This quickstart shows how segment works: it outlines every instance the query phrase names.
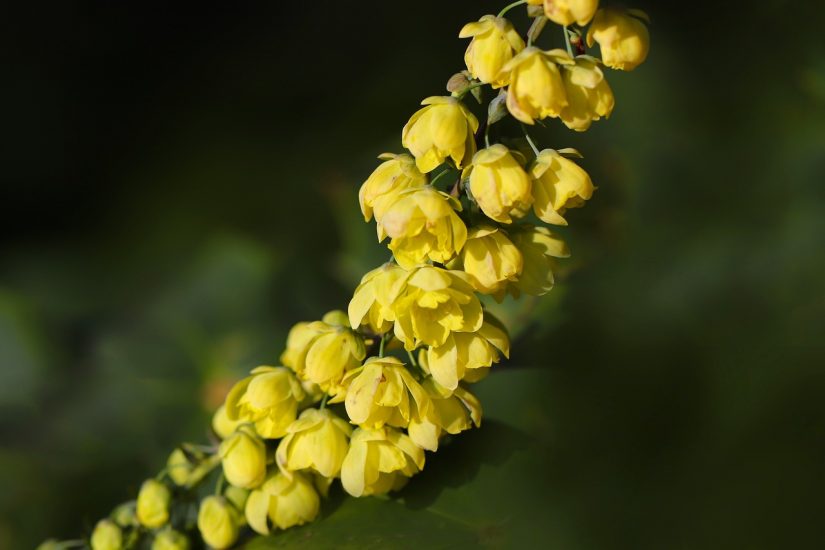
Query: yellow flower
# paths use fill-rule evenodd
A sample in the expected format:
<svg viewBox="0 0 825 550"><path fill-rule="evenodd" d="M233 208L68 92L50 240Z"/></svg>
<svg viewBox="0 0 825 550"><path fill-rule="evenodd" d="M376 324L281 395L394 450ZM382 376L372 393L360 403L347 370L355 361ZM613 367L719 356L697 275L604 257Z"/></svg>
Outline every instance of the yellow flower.
<svg viewBox="0 0 825 550"><path fill-rule="evenodd" d="M250 527L258 533L263 535L270 534L270 522L282 530L314 520L318 513L320 506L320 499L310 479L300 473L294 473L289 477L277 471L268 477L264 484L258 489L250 493L246 503L245 514Z"/></svg>
<svg viewBox="0 0 825 550"><path fill-rule="evenodd" d="M462 272L443 269L431 266L419 266L410 271L403 287L390 289L385 292L379 290L375 299L392 308L396 319L394 326L395 336L405 345L405 349L411 351L421 344L441 346L447 339L451 332L476 332L483 322L481 305L469 281L469 276Z"/></svg>
<svg viewBox="0 0 825 550"><path fill-rule="evenodd" d="M496 144L478 152L473 158L472 165L465 170L465 176L468 172L470 190L479 207L489 218L502 223L512 223L512 217L522 217L529 209L532 200L530 178L505 145Z"/></svg>
<svg viewBox="0 0 825 550"><path fill-rule="evenodd" d="M406 154L397 155L389 153L384 153L377 158L384 160L361 186L359 193L359 202L366 222L372 218L374 208L376 218L380 219L382 215L381 204L385 203L397 193L406 189L424 186L427 182L427 177L418 170L412 157Z"/></svg>
<svg viewBox="0 0 825 550"><path fill-rule="evenodd" d="M324 316L322 321L299 323L292 328L287 339L286 349L281 357L282 363L290 367L301 377L318 385L324 390L337 386L346 372L359 366L365 357L366 351L363 338L351 329L346 314L341 311L331 311Z"/></svg>
<svg viewBox="0 0 825 550"><path fill-rule="evenodd" d="M422 349L419 354L420 366L441 386L448 390L456 390L460 381L476 382L485 376L492 365L500 360L500 353L509 358L509 338L503 325L489 313L485 313L483 324L476 333L452 333L442 345Z"/></svg>
<svg viewBox="0 0 825 550"><path fill-rule="evenodd" d="M349 320L352 327L359 327L363 324L367 326L376 334L382 334L391 329L395 316L391 308L393 297L389 302L377 300L379 292L382 296L396 296L407 280L409 273L394 263L388 262L364 275L354 293L348 307Z"/></svg>
<svg viewBox="0 0 825 550"><path fill-rule="evenodd" d="M415 444L427 450L434 451L438 450L438 442L443 433L456 434L481 424L481 405L477 398L468 391L460 386L451 391L441 387L430 378L423 383L432 401L432 405L426 414L410 423L408 431L410 437Z"/></svg>
<svg viewBox="0 0 825 550"><path fill-rule="evenodd" d="M123 537L121 529L111 520L105 519L99 521L95 527L90 540L92 550L121 550L123 543Z"/></svg>
<svg viewBox="0 0 825 550"><path fill-rule="evenodd" d="M536 119L559 116L563 108L567 106L568 102L558 64L566 65L574 63L572 58L561 49L542 51L534 47L527 47L503 67L502 71L510 74L510 84L507 97L507 106L510 113L521 122L532 125Z"/></svg>
<svg viewBox="0 0 825 550"><path fill-rule="evenodd" d="M134 527L139 525L136 514L136 500L131 500L133 501L126 502L119 505L114 509L110 516L113 521L121 527Z"/></svg>
<svg viewBox="0 0 825 550"><path fill-rule="evenodd" d="M557 151L550 149L544 149L537 157L531 169L531 174L533 178L534 211L537 217L547 223L558 225L568 225L563 216L568 208L575 208L583 206L592 196L595 189L588 174L574 162L564 157Z"/></svg>
<svg viewBox="0 0 825 550"><path fill-rule="evenodd" d="M247 426L241 426L228 438L221 443L219 450L225 477L233 486L250 489L256 487L262 483L266 475L266 448L262 439L255 434L253 430Z"/></svg>
<svg viewBox="0 0 825 550"><path fill-rule="evenodd" d="M213 495L203 499L200 505L197 521L198 528L205 543L216 550L221 550L231 547L236 541L238 537L240 520L238 511L225 497Z"/></svg>
<svg viewBox="0 0 825 550"><path fill-rule="evenodd" d="M220 439L224 439L232 434L238 426L244 423L244 420L239 419L233 420L229 419L226 409L226 405L222 404L213 415L212 422L212 428L214 432Z"/></svg>
<svg viewBox="0 0 825 550"><path fill-rule="evenodd" d="M612 91L595 59L588 56L580 56L575 59L575 65L565 67L563 78L568 104L561 112L560 117L563 122L568 128L578 131L583 131L589 128L592 121L598 120L602 117L609 117L614 107L614 97Z"/></svg>
<svg viewBox="0 0 825 550"><path fill-rule="evenodd" d="M226 399L226 412L229 419L235 421L239 420L255 424L255 431L263 438L276 439L285 435L287 426L296 418L298 405L305 397L305 393L300 383L293 372L283 367L259 367L251 371L252 375L238 382L230 391Z"/></svg>
<svg viewBox="0 0 825 550"><path fill-rule="evenodd" d="M424 453L408 436L393 428L385 427L377 430L358 428L353 433L349 450L343 464L341 474L342 485L348 494L357 497L383 494L402 487L411 476L423 469L425 460Z"/></svg>
<svg viewBox="0 0 825 550"><path fill-rule="evenodd" d="M170 528L165 528L156 534L151 546L151 550L189 550L190 546L189 539L183 534Z"/></svg>
<svg viewBox="0 0 825 550"><path fill-rule="evenodd" d="M575 22L580 26L586 25L594 16L598 7L598 0L544 0L545 15L552 21L560 25L568 26Z"/></svg>
<svg viewBox="0 0 825 550"><path fill-rule="evenodd" d="M169 477L177 486L182 486L186 484L193 469L193 466L190 462L185 452L181 448L177 448L169 455L167 462L167 469Z"/></svg>
<svg viewBox="0 0 825 550"><path fill-rule="evenodd" d="M327 478L337 477L340 473L341 466L348 449L349 438L352 432L352 427L329 410L307 409L301 415L299 419L292 423L288 429L288 433L281 441L277 449L276 459L279 466L288 477L291 471L310 469Z"/></svg>
<svg viewBox="0 0 825 550"><path fill-rule="evenodd" d="M416 159L417 168L422 172L428 173L440 165L449 156L459 169L470 160L475 152L475 135L479 125L477 118L456 98L445 96L433 96L422 101L423 108L415 113L404 127L402 133L402 145L410 151Z"/></svg>
<svg viewBox="0 0 825 550"><path fill-rule="evenodd" d="M394 357L371 357L363 366L348 375L345 403L348 416L352 422L361 426L376 429L386 424L397 427L406 428L414 414L423 414L428 405L427 396L419 384L406 369L401 361Z"/></svg>
<svg viewBox="0 0 825 550"><path fill-rule="evenodd" d="M500 73L502 67L516 54L523 50L525 45L521 37L509 21L504 18L485 15L477 22L469 23L462 28L459 35L460 38L472 37L472 41L467 48L464 59L471 76L487 84L491 84L494 89L508 85L507 73Z"/></svg>
<svg viewBox="0 0 825 550"><path fill-rule="evenodd" d="M461 210L460 203L452 197L429 186L402 191L396 196L394 201L387 207L377 225L379 243L388 235L391 239L389 247L399 265L406 269L429 260L442 263L450 261L462 248L466 240L467 230L465 224L455 212Z"/></svg>
<svg viewBox="0 0 825 550"><path fill-rule="evenodd" d="M522 273L518 280L507 289L517 298L521 292L536 296L544 295L551 290L554 284L553 269L555 265L555 258L564 258L570 255L567 245L557 236L544 227L535 227L527 225L520 227L518 231L511 233L511 239L521 252L523 256L524 262Z"/></svg>
<svg viewBox="0 0 825 550"><path fill-rule="evenodd" d="M500 294L506 286L508 281L515 281L520 273L522 266L521 254L507 237L504 231L493 226L481 225L470 230L467 241L458 262L451 263L449 267L459 268L469 275L471 284L479 292L485 294Z"/></svg>
<svg viewBox="0 0 825 550"><path fill-rule="evenodd" d="M600 46L604 64L614 69L625 70L632 70L646 60L649 49L649 34L646 26L640 19L648 21L647 15L639 10L623 10L615 8L603 8L598 11L588 31L586 38L587 44L592 47L595 40Z"/></svg>
<svg viewBox="0 0 825 550"><path fill-rule="evenodd" d="M149 479L143 483L139 492L136 505L136 512L137 518L141 525L153 529L163 526L169 520L169 507L171 499L171 494L168 488L162 483L153 479Z"/></svg>

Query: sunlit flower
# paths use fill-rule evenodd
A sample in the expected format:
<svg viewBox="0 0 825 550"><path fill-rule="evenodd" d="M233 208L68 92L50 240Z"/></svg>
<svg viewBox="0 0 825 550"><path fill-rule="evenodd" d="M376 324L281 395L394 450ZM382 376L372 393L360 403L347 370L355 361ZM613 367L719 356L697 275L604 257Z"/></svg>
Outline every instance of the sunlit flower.
<svg viewBox="0 0 825 550"><path fill-rule="evenodd" d="M410 151L416 159L416 163L420 171L426 173L436 168L447 158L451 158L458 169L469 162L475 152L475 142L474 135L479 125L477 118L456 98L445 96L433 96L422 101L423 108L415 113L404 127L402 133L402 145Z"/></svg>
<svg viewBox="0 0 825 550"><path fill-rule="evenodd" d="M393 428L385 427L377 430L358 428L353 433L349 450L342 467L341 478L344 489L352 496L380 495L401 488L411 476L423 469L425 459L423 450L419 447L405 434Z"/></svg>
<svg viewBox="0 0 825 550"><path fill-rule="evenodd" d="M286 472L310 469L327 478L337 477L340 473L341 466L348 449L349 436L352 432L352 426L328 410L306 409L299 418L289 426L287 435L281 440L276 453L277 464Z"/></svg>
<svg viewBox="0 0 825 550"><path fill-rule="evenodd" d="M536 158L531 170L531 175L534 181L533 188L534 203L533 208L536 215L544 222L559 225L567 225L564 215L567 209L581 207L591 198L595 188L588 174L574 162L553 149L544 149Z"/></svg>
<svg viewBox="0 0 825 550"><path fill-rule="evenodd" d="M256 432L262 437L272 439L282 437L286 432L286 428L297 416L298 404L306 397L302 386L292 371L284 367L259 367L252 370L250 376L239 381L230 391L226 399L226 408L227 416L230 420L254 423Z"/></svg>
<svg viewBox="0 0 825 550"><path fill-rule="evenodd" d="M462 28L459 35L460 38L473 37L467 49L464 57L466 65L472 77L491 85L495 88L499 88L508 84L508 75L501 72L501 68L516 54L525 48L524 41L508 20L490 15L485 15L477 22L469 23Z"/></svg>
<svg viewBox="0 0 825 550"><path fill-rule="evenodd" d="M539 120L548 117L558 117L568 102L558 64L572 64L573 60L567 53L559 49L544 51L534 47L528 47L503 66L502 71L510 74L510 84L507 97L507 108L516 119L527 124L534 124L535 120Z"/></svg>
<svg viewBox="0 0 825 550"><path fill-rule="evenodd" d="M634 69L646 59L649 49L649 31L642 20L648 21L647 15L639 10L626 10L615 8L603 8L598 11L588 31L586 38L588 46L592 46L595 41L599 44L604 64L611 68L628 71Z"/></svg>
<svg viewBox="0 0 825 550"><path fill-rule="evenodd" d="M269 534L271 525L283 529L313 521L318 514L320 507L320 499L309 477L297 472L289 476L277 471L270 475L260 488L251 492L247 500L245 510L246 518L251 528L258 533L264 535Z"/></svg>

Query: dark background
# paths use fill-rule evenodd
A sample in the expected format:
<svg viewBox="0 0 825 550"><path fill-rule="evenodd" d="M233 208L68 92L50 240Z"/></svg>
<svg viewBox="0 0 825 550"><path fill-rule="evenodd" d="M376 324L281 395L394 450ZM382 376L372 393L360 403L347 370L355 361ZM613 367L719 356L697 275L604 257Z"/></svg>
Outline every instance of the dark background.
<svg viewBox="0 0 825 550"><path fill-rule="evenodd" d="M360 274L387 258L358 212L357 189L383 151L400 151L400 129L423 97L442 94L447 77L461 69L465 42L456 38L462 24L503 7L504 1L424 0L417 2L274 2L192 6L130 2L31 3L8 8L2 101L6 134L0 208L0 548L29 548L48 536L75 537L135 492L143 478L157 471L177 441L203 439L209 415L232 380L257 364L277 362L289 326L345 306ZM574 252L559 286L528 321L520 320L512 361L501 369L540 368L553 374L540 396L552 413L546 435L555 451L546 508L564 512L555 522L575 548L819 547L825 534L821 516L825 457L825 276L825 13L819 3L775 1L745 3L639 2L653 19L650 60L632 73L608 73L618 103L613 116L576 135L554 122L536 136L548 147L577 146L600 191L564 232ZM538 44L559 46L551 26Z"/></svg>

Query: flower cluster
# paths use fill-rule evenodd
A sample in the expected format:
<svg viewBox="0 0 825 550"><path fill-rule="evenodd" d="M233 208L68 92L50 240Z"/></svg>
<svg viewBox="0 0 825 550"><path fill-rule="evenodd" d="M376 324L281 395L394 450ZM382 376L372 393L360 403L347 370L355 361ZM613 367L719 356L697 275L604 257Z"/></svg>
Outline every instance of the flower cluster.
<svg viewBox="0 0 825 550"><path fill-rule="evenodd" d="M603 67L630 71L646 58L649 40L643 12L600 8L597 0L524 0L463 27L458 36L471 39L465 55L466 69L449 79L449 96L428 97L403 128L400 141L406 152L380 155L382 162L360 187L359 202L365 221L375 220L378 241L387 241L393 259L364 275L345 311L332 311L315 321L298 323L290 331L278 366L260 366L234 385L211 422L219 443L210 448L184 444L170 455L165 472L143 484L135 501L122 506L97 524L89 540L93 550L115 550L132 547L146 535L153 549L186 550L195 531L208 546L218 549L233 547L245 527L263 535L316 519L323 499L336 481L354 498L398 490L425 467L426 453L437 451L445 436L480 426L483 408L469 388L511 351L507 329L484 308L485 296L500 301L507 295L543 295L553 287L555 262L570 255L565 242L545 225L567 226L568 210L583 206L595 192L591 178L575 160L581 156L574 149L539 149L525 127L552 117L576 132L611 114L615 103ZM534 44L549 21L562 27L565 48L542 49ZM534 23L524 39L503 15L524 3ZM217 479L213 493L198 496L196 513L186 513L183 495L192 495L206 478ZM470 95L481 101L485 85L493 94L483 126L465 98ZM524 136L492 138L491 127L511 115ZM597 42L602 59L585 52ZM513 146L519 139L530 148Z"/></svg>

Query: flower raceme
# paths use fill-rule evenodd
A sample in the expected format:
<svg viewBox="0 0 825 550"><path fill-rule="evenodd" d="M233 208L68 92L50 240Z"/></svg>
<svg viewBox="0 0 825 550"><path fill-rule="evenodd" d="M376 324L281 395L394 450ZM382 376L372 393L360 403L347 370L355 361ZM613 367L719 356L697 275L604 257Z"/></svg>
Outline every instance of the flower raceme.
<svg viewBox="0 0 825 550"><path fill-rule="evenodd" d="M251 371L251 375L237 383L230 391L226 399L226 410L228 419L232 421L241 420L247 422L254 423L256 432L263 438L276 439L285 436L287 426L297 417L298 404L305 398L305 391L293 372L284 367L259 367Z"/></svg>
<svg viewBox="0 0 825 550"><path fill-rule="evenodd" d="M592 47L594 42L599 44L604 64L610 68L628 71L632 70L645 61L649 50L649 33L643 21L650 21L645 13L639 10L625 10L614 8L603 8L598 11L588 31L586 38L588 46Z"/></svg>
<svg viewBox="0 0 825 550"><path fill-rule="evenodd" d="M501 70L510 74L510 82L506 102L509 112L519 121L532 125L535 121L550 117L558 117L568 102L559 66L573 64L573 60L565 51L558 49L543 51L533 47L528 47L506 64Z"/></svg>
<svg viewBox="0 0 825 550"><path fill-rule="evenodd" d="M295 422L289 426L287 435L282 439L277 449L276 458L279 467L289 478L292 471L311 470L327 478L339 477L341 466L348 449L352 426L327 409L306 409Z"/></svg>
<svg viewBox="0 0 825 550"><path fill-rule="evenodd" d="M530 178L515 157L504 145L497 144L481 150L474 156L472 165L465 170L465 176L469 172L469 186L473 196L480 209L490 218L501 223L509 223L527 213L532 202Z"/></svg>
<svg viewBox="0 0 825 550"><path fill-rule="evenodd" d="M385 426L379 429L357 428L353 433L348 453L344 460L341 473L341 479L344 489L352 496L380 495L402 488L409 478L423 469L425 461L423 449L415 444L409 436L393 428Z"/></svg>
<svg viewBox="0 0 825 550"><path fill-rule="evenodd" d="M531 170L531 174L533 178L534 212L544 222L556 225L567 225L564 215L567 209L581 207L591 198L595 189L589 176L583 169L557 151L550 149L544 149L536 158ZM577 154L574 150L570 152Z"/></svg>
<svg viewBox="0 0 825 550"><path fill-rule="evenodd" d="M465 63L471 76L486 84L491 84L494 89L506 86L509 82L507 73L501 73L501 68L516 54L523 50L525 46L523 39L515 30L510 22L503 18L485 14L478 22L467 23L460 31L459 38L473 37L465 53Z"/></svg>
<svg viewBox="0 0 825 550"><path fill-rule="evenodd" d="M404 154L397 155L389 153L384 153L377 158L384 160L362 185L359 191L359 202L365 221L371 221L374 212L377 219L384 213L378 203L391 204L391 198L399 192L410 188L421 187L427 183L427 177L418 170L414 160L410 155Z"/></svg>
<svg viewBox="0 0 825 550"><path fill-rule="evenodd" d="M428 173L440 165L445 159L450 158L459 169L470 161L476 149L474 135L478 130L478 120L458 99L446 96L433 96L422 101L423 108L416 112L404 127L402 133L402 145L412 153L416 160L416 165L421 172Z"/></svg>

